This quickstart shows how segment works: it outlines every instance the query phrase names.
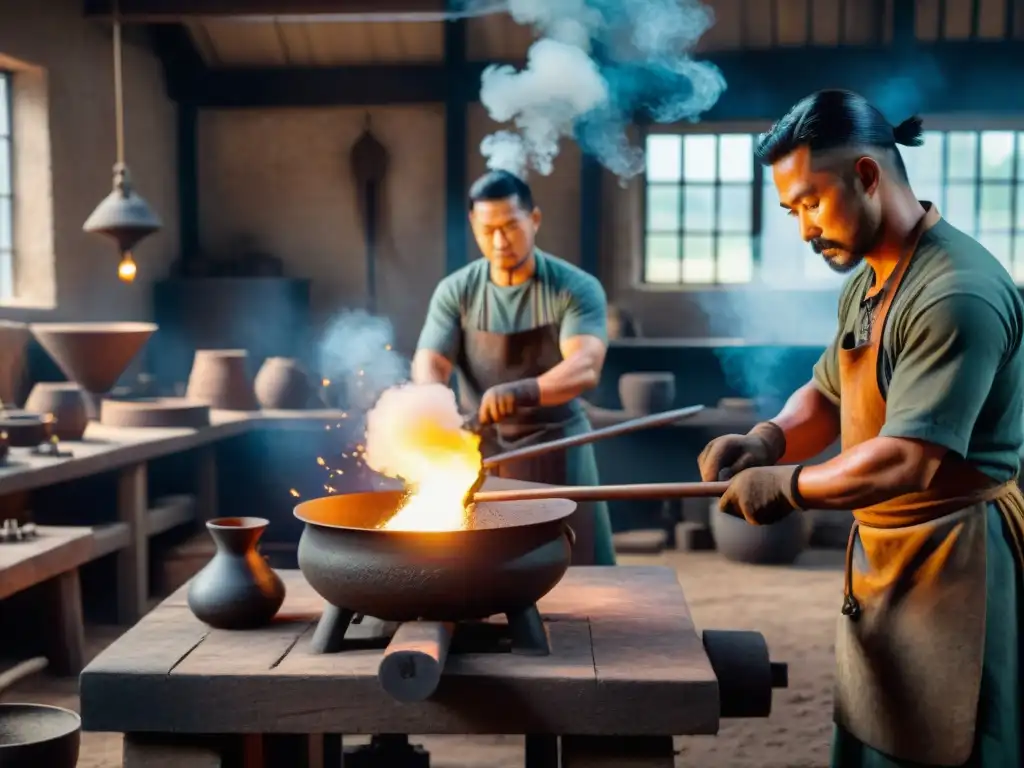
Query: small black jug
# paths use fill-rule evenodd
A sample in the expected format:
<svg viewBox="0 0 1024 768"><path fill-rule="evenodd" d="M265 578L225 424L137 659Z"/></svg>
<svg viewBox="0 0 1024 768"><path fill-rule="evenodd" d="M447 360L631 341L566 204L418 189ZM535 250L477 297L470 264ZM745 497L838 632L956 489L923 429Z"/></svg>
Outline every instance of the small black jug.
<svg viewBox="0 0 1024 768"><path fill-rule="evenodd" d="M257 550L257 543L270 522L266 519L251 517L212 518L206 524L216 545L215 557L191 580L188 592L188 606L196 617L213 627L223 629L253 629L269 623L282 605L285 595L284 583Z"/></svg>

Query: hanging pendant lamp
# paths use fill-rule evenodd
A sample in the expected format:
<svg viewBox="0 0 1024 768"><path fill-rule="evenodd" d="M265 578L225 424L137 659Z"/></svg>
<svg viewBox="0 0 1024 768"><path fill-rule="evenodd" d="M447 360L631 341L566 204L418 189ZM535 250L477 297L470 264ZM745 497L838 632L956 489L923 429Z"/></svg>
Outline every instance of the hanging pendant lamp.
<svg viewBox="0 0 1024 768"><path fill-rule="evenodd" d="M118 276L123 282L132 282L136 274L136 267L131 250L137 243L163 226L161 220L144 199L133 190L129 170L125 162L124 119L124 106L122 68L121 28L118 12L118 4L115 0L113 34L116 147L117 158L113 170L113 190L95 209L83 225L83 231L104 235L115 241L120 257Z"/></svg>

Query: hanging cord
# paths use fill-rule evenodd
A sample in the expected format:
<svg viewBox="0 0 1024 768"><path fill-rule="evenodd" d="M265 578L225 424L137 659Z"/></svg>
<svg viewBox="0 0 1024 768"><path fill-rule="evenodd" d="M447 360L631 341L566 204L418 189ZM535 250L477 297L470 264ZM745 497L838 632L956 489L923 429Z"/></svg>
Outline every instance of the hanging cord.
<svg viewBox="0 0 1024 768"><path fill-rule="evenodd" d="M121 27L119 15L119 0L113 0L113 41L114 65L115 115L116 149L116 162L118 167L123 167L125 163L124 112L123 97L123 83L121 37Z"/></svg>

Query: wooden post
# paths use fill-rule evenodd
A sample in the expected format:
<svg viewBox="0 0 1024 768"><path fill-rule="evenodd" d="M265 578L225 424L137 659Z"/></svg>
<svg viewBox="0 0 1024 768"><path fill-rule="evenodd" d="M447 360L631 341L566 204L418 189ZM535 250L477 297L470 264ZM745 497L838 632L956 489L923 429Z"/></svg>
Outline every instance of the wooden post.
<svg viewBox="0 0 1024 768"><path fill-rule="evenodd" d="M149 594L148 585L148 529L146 516L148 507L147 464L143 462L125 467L119 473L117 498L118 519L128 525L129 535L128 544L117 554L118 619L122 624L134 623L146 613Z"/></svg>
<svg viewBox="0 0 1024 768"><path fill-rule="evenodd" d="M44 639L47 646L47 656L54 673L64 676L77 676L85 665L84 625L79 574L76 567L43 583L40 590L44 597L46 618L43 624Z"/></svg>

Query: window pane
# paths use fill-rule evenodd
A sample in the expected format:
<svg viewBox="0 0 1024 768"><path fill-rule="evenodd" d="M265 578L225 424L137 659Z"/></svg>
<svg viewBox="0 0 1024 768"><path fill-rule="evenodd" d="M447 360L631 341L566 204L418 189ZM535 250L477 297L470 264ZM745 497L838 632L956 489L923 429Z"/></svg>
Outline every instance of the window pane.
<svg viewBox="0 0 1024 768"><path fill-rule="evenodd" d="M1015 134L1011 131L986 131L981 133L981 155L982 165L981 174L983 179L1010 179L1013 175L1013 164L1015 149Z"/></svg>
<svg viewBox="0 0 1024 768"><path fill-rule="evenodd" d="M753 213L752 208L753 192L750 185L723 185L719 190L718 217L718 227L721 232L734 232L751 233Z"/></svg>
<svg viewBox="0 0 1024 768"><path fill-rule="evenodd" d="M9 75L0 75L0 135L9 135L10 131L10 119L9 110L11 102L9 90Z"/></svg>
<svg viewBox="0 0 1024 768"><path fill-rule="evenodd" d="M677 235L654 234L646 237L645 267L644 280L649 283L679 283L681 278L679 255L679 239Z"/></svg>
<svg viewBox="0 0 1024 768"><path fill-rule="evenodd" d="M1007 231L1011 228L1013 215L1012 206L1012 187L1008 184L989 183L981 185L980 194L980 220L979 227L980 231L993 230Z"/></svg>
<svg viewBox="0 0 1024 768"><path fill-rule="evenodd" d="M682 269L683 283L713 283L715 271L713 244L712 236L686 236L683 243L683 258Z"/></svg>
<svg viewBox="0 0 1024 768"><path fill-rule="evenodd" d="M1017 184L1015 206L1015 224L1016 228L1024 230L1024 183ZM1024 154L1019 162L1024 163Z"/></svg>
<svg viewBox="0 0 1024 768"><path fill-rule="evenodd" d="M1018 233L1015 240L1013 261L1011 273L1016 283L1020 284L1024 284L1024 233Z"/></svg>
<svg viewBox="0 0 1024 768"><path fill-rule="evenodd" d="M672 185L650 185L647 192L647 207L646 214L648 231L663 231L678 232L680 228L680 187Z"/></svg>
<svg viewBox="0 0 1024 768"><path fill-rule="evenodd" d="M719 137L719 179L723 181L753 181L753 137L748 134L727 134Z"/></svg>
<svg viewBox="0 0 1024 768"><path fill-rule="evenodd" d="M908 171L908 175L912 185L919 185L931 182L940 182L942 178L944 139L944 134L936 131L926 131L924 135L924 144L919 147L908 147L900 146L899 150L903 158Z"/></svg>
<svg viewBox="0 0 1024 768"><path fill-rule="evenodd" d="M1016 134L1017 139L1016 148L1016 155L1017 159L1016 164L1016 180L1024 182L1024 131L1017 131Z"/></svg>
<svg viewBox="0 0 1024 768"><path fill-rule="evenodd" d="M0 195L11 194L11 178L10 145L9 140L0 138Z"/></svg>
<svg viewBox="0 0 1024 768"><path fill-rule="evenodd" d="M0 199L0 251L7 251L11 250L13 246L12 229L12 211L11 198L4 197Z"/></svg>
<svg viewBox="0 0 1024 768"><path fill-rule="evenodd" d="M12 255L8 252L0 251L0 299L8 299L14 297L13 270L13 260Z"/></svg>
<svg viewBox="0 0 1024 768"><path fill-rule="evenodd" d="M715 188L710 185L687 185L684 189L684 230L688 232L713 232L715 228Z"/></svg>
<svg viewBox="0 0 1024 768"><path fill-rule="evenodd" d="M982 233L978 240L1009 270L1011 267L1011 251L1012 245L1010 233Z"/></svg>
<svg viewBox="0 0 1024 768"><path fill-rule="evenodd" d="M976 216L975 207L976 187L972 184L950 184L947 188L944 214L951 224L969 234L974 234L976 230Z"/></svg>
<svg viewBox="0 0 1024 768"><path fill-rule="evenodd" d="M717 282L722 283L749 283L753 276L753 258L752 237L748 235L724 235L719 238L718 245L717 268Z"/></svg>
<svg viewBox="0 0 1024 768"><path fill-rule="evenodd" d="M682 137L674 135L654 135L647 137L646 144L647 155L646 159L647 169L647 179L651 181L673 181L677 182L681 179L682 165Z"/></svg>
<svg viewBox="0 0 1024 768"><path fill-rule="evenodd" d="M686 181L714 181L716 177L716 157L717 135L686 135L684 139L684 174Z"/></svg>
<svg viewBox="0 0 1024 768"><path fill-rule="evenodd" d="M947 142L948 180L974 180L976 176L977 151L978 137L976 132L949 132Z"/></svg>

